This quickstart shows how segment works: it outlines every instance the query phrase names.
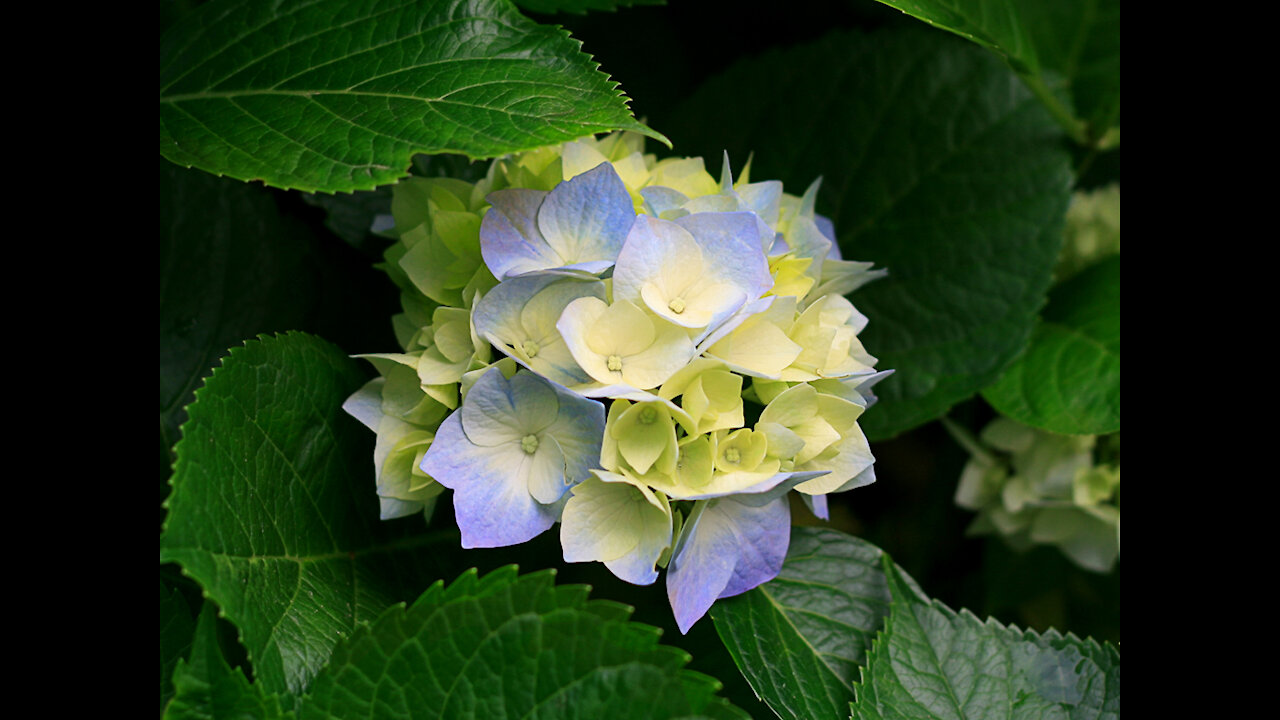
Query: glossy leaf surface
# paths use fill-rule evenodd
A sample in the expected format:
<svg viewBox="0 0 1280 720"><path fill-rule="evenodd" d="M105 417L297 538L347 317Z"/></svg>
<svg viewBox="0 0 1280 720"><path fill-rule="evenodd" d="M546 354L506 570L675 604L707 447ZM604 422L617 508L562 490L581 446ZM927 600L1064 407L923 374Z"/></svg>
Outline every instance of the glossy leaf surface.
<svg viewBox="0 0 1280 720"><path fill-rule="evenodd" d="M420 521L381 523L368 460L371 442L357 422L341 411L341 403L366 380L356 363L331 344L300 332L250 341L232 351L197 394L179 443L160 561L177 561L239 629L258 683L268 692L301 691L326 660L334 644L390 605L429 584L437 570L438 556L429 550L435 542L456 544L456 533L425 535Z"/></svg>
<svg viewBox="0 0 1280 720"><path fill-rule="evenodd" d="M393 607L341 644L299 708L299 717L311 720L358 717L431 718L540 718L560 720L602 718L616 720L699 717L742 720L746 715L714 694L720 684L710 677L682 669L690 657L682 650L658 644L658 629L629 621L630 608L612 602L587 600L587 586L553 584L553 570L519 576L511 565L480 577L472 569L447 586L437 582L409 608Z"/></svg>
<svg viewBox="0 0 1280 720"><path fill-rule="evenodd" d="M441 0L425 3L408 0L297 0L279 3L221 0L198 8L169 29L162 38L160 84L160 153L177 164L279 187L331 192L370 189L405 176L413 153L458 153L482 159L568 140L587 134L623 128L661 137L634 120L619 89L561 28L536 25L501 0Z"/></svg>
<svg viewBox="0 0 1280 720"><path fill-rule="evenodd" d="M891 563L885 565L894 604L882 635L877 638L857 688L857 702L852 707L854 720L977 718L988 720L1118 720L1120 714L1120 657L1115 647L1051 631L1041 634L1003 626L993 620L982 621L967 611L955 612L940 603L924 599L909 589Z"/></svg>
<svg viewBox="0 0 1280 720"><path fill-rule="evenodd" d="M1001 413L1026 425L1063 434L1105 434L1120 431L1120 256L1116 256L1091 267L1054 288L1027 351L998 381L982 391L984 398Z"/></svg>
<svg viewBox="0 0 1280 720"><path fill-rule="evenodd" d="M718 601L710 610L718 633L756 693L784 720L847 717L847 705L854 698L853 684L875 636L888 613L890 598L881 561L884 552L869 543L837 531L822 528L794 527L786 562L777 578L745 594Z"/></svg>
<svg viewBox="0 0 1280 720"><path fill-rule="evenodd" d="M224 718L252 718L256 720L281 720L294 717L281 709L281 698L264 692L260 685L250 683L241 669L231 667L224 656L218 642L216 609L212 603L204 603L195 627L194 638L188 658L179 660L173 676L173 683L176 690L172 700L164 709L163 718L167 720L218 720Z"/></svg>
<svg viewBox="0 0 1280 720"><path fill-rule="evenodd" d="M1113 125L1118 125L1120 113L1120 0L879 0L906 13L985 46L1004 58L1079 142L1090 145L1099 142Z"/></svg>

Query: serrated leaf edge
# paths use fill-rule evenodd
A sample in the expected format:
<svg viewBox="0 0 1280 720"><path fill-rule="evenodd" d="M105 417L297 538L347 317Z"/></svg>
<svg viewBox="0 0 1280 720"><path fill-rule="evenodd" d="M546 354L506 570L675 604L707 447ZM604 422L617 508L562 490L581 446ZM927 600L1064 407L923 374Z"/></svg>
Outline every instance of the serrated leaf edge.
<svg viewBox="0 0 1280 720"><path fill-rule="evenodd" d="M621 83L604 71L593 55L582 51L583 41L573 37L569 30L560 25L545 25L523 15L512 3L512 8L536 29L545 29L549 35L555 35L560 42L568 41L583 58L584 65L592 73L597 73L603 77L602 87L612 100L621 100L622 109L631 118L630 122L614 127L604 127L583 135L605 133L617 130L634 131L663 143L669 150L673 148L673 142L663 134L635 118L631 105L632 100L621 88ZM275 183L264 178L238 177L229 173L208 171L193 164L171 161L182 167L199 169L219 177L226 177L244 182L259 182L268 187L307 192L324 192L328 193L366 191L393 184L411 175L413 156L419 154L450 154L461 155L473 161L497 158L537 149L546 146L538 144L518 144L506 153L474 155L464 150L445 147L428 153L410 148L407 162L393 181L378 183L362 183L355 177L348 178L350 187L326 187L304 183ZM194 22L189 15L166 30L165 35L170 35L185 22ZM177 141L170 137L176 146ZM383 165L390 169L392 165Z"/></svg>
<svg viewBox="0 0 1280 720"><path fill-rule="evenodd" d="M590 584L555 585L554 580L558 573L556 568L548 568L520 575L518 565L509 563L481 576L476 566L465 570L447 586L442 578L431 585L411 604L397 603L382 611L375 619L358 623L354 631L347 636L339 639L332 652L329 663L322 667L309 689L297 698L301 708L311 697L315 682L331 667L332 659L376 630L378 625L396 618L407 619L410 614L432 613L452 603L480 597L525 583L533 593L551 593L572 599L570 605L559 605L534 612L540 615L569 610L592 612L594 608L605 607L616 613L618 608L625 608L628 616L611 618L607 615L600 615L603 625L625 626L636 638L645 638L636 653L645 656L623 664L649 664L668 669L687 688L702 687L707 705L722 705L743 712L717 693L723 689L723 683L714 677L687 667L693 656L681 648L659 643L663 633L662 628L629 619L635 607L607 599L589 599ZM667 663L653 662L664 657ZM570 589L570 593L558 593L562 589Z"/></svg>
<svg viewBox="0 0 1280 720"><path fill-rule="evenodd" d="M955 611L937 599L920 597L913 592L904 600L912 605L921 605L940 612L949 622L959 619L967 622L971 621L982 627L993 629L996 633L1010 635L1027 642L1059 649L1050 644L1056 640L1060 640L1081 650L1082 654L1091 655L1095 651L1118 663L1120 658L1119 648L1108 642L1100 642L1090 636L1083 639L1069 631L1064 633L1052 627L1042 633L1012 624L1004 625L993 617L983 620L966 608ZM859 680L853 684L855 699L850 705L850 720L858 720L858 711L869 681L868 672L873 660L880 654L882 645L892 631L894 616L892 612L886 616L884 626L877 631L867 655L867 663L859 667ZM891 608L901 600L895 590L899 584L906 586L888 553L882 551L882 562L886 575L892 600Z"/></svg>

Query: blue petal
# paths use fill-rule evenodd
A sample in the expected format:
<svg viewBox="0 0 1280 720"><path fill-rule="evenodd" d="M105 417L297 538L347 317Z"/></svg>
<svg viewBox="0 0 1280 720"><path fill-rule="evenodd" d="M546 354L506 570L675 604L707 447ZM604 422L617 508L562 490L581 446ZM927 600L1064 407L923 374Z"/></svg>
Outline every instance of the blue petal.
<svg viewBox="0 0 1280 720"><path fill-rule="evenodd" d="M554 437L564 452L566 486L576 485L589 477L591 468L599 467L600 455L605 422L605 409L602 403L587 399L553 382L546 382L554 391L558 401L559 412L553 424L546 428L545 432Z"/></svg>
<svg viewBox="0 0 1280 720"><path fill-rule="evenodd" d="M521 420L509 382L495 365L486 370L471 388L457 413L469 443L479 446L490 447L512 442L517 442L528 432Z"/></svg>
<svg viewBox="0 0 1280 720"><path fill-rule="evenodd" d="M823 520L829 520L829 512L827 498L826 494L820 495L808 495L803 493L799 493L800 497L815 516Z"/></svg>
<svg viewBox="0 0 1280 720"><path fill-rule="evenodd" d="M722 213L697 213L678 218L674 222L692 234L703 251L705 260L715 268L718 274L728 279L747 293L749 301L759 298L772 287L773 281L764 252L761 225L757 216L749 212L726 212ZM765 229L768 241L773 242L772 234Z"/></svg>
<svg viewBox="0 0 1280 720"><path fill-rule="evenodd" d="M671 219L666 213L677 210L690 200L684 195L673 189L661 186L648 186L640 189L640 193L651 216Z"/></svg>
<svg viewBox="0 0 1280 720"><path fill-rule="evenodd" d="M548 268L558 267L566 263L545 240L538 229L536 217L539 209L548 193L526 189L509 189L488 194L487 199L493 206L484 216L479 233L482 258L492 274L500 281L506 277Z"/></svg>
<svg viewBox="0 0 1280 720"><path fill-rule="evenodd" d="M524 275L501 282L479 300L473 310L472 321L476 334L482 338L497 337L499 341L493 343L501 349L504 342L508 344L524 340L528 330L521 324L521 311L534 296L553 283L563 280L562 276L543 274Z"/></svg>
<svg viewBox="0 0 1280 720"><path fill-rule="evenodd" d="M464 548L500 547L523 543L549 529L556 520L556 506L541 506L529 493L526 480L520 470L526 457L518 444L482 448L471 443L463 432L459 411L455 411L441 425L430 448L421 462L421 469L443 485L454 490L454 509Z"/></svg>
<svg viewBox="0 0 1280 720"><path fill-rule="evenodd" d="M754 542L742 548L742 554L727 584L720 594L720 598L731 597L748 591L775 578L780 571L789 547L790 531L790 512L788 500L784 497L760 508L743 508L737 515L740 526L748 526L755 535Z"/></svg>
<svg viewBox="0 0 1280 720"><path fill-rule="evenodd" d="M836 238L833 221L825 216L821 215L815 215L814 221L820 232L831 241L832 245L828 253L827 258L838 260L843 259Z"/></svg>
<svg viewBox="0 0 1280 720"><path fill-rule="evenodd" d="M592 296L603 300L605 296L604 284L598 280L583 282L547 271L508 279L497 285L476 304L472 318L476 334L485 339L526 367L554 382L564 385L573 385L591 382L590 378L573 360L554 326L565 305L578 297ZM523 342L531 339L539 345L539 351L549 343L556 345L559 350L528 358L523 351Z"/></svg>
<svg viewBox="0 0 1280 720"><path fill-rule="evenodd" d="M680 630L684 634L708 610L717 598L740 594L774 578L780 570L789 545L790 529L790 513L786 497L781 497L763 507L754 507L740 503L730 497L712 501L696 507L685 527L669 567L667 582L669 599Z"/></svg>
<svg viewBox="0 0 1280 720"><path fill-rule="evenodd" d="M597 267L599 263L605 263L603 268L589 272L603 271L615 260L636 217L630 194L610 163L605 162L592 169L560 184L550 191L538 212L537 223L542 236L564 261L557 265L580 266L584 269Z"/></svg>
<svg viewBox="0 0 1280 720"><path fill-rule="evenodd" d="M781 181L772 180L745 185L737 190L739 196L745 209L755 212L770 227L775 226L779 220L781 199L783 188Z"/></svg>

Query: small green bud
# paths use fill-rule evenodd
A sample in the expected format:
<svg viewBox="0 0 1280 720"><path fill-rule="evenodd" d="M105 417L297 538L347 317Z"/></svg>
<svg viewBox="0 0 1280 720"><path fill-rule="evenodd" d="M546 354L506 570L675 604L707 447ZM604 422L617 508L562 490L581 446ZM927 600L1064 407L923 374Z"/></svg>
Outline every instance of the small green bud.
<svg viewBox="0 0 1280 720"><path fill-rule="evenodd" d="M622 370L622 359L617 354L608 356L606 364L609 371L617 372Z"/></svg>
<svg viewBox="0 0 1280 720"><path fill-rule="evenodd" d="M530 434L523 437L521 441L521 449L527 454L531 454L535 453L539 445L539 440L535 435Z"/></svg>
<svg viewBox="0 0 1280 720"><path fill-rule="evenodd" d="M678 297L671 300L668 304L669 309L676 314L681 314L685 310L686 304L682 298Z"/></svg>
<svg viewBox="0 0 1280 720"><path fill-rule="evenodd" d="M528 358L532 359L536 356L540 349L540 348L537 342L531 339L528 339L522 342L522 349Z"/></svg>

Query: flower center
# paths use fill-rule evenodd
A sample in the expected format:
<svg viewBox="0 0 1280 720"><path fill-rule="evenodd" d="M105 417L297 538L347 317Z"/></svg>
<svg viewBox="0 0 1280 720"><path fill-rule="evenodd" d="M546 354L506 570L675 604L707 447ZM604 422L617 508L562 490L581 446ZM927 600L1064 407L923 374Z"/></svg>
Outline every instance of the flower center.
<svg viewBox="0 0 1280 720"><path fill-rule="evenodd" d="M521 440L521 449L527 454L531 454L535 453L539 445L538 438L532 434L524 436Z"/></svg>
<svg viewBox="0 0 1280 720"><path fill-rule="evenodd" d="M724 454L724 458L728 463L737 464L741 462L741 451L736 447L730 447L725 450Z"/></svg>
<svg viewBox="0 0 1280 720"><path fill-rule="evenodd" d="M621 371L622 367L622 359L617 354L608 356L607 361L607 369L611 371Z"/></svg>
<svg viewBox="0 0 1280 720"><path fill-rule="evenodd" d="M651 424L656 420L657 414L653 407L645 407L639 412L638 421L642 424Z"/></svg>
<svg viewBox="0 0 1280 720"><path fill-rule="evenodd" d="M522 349L528 358L532 358L536 356L540 349L538 343L531 339L527 339L522 344Z"/></svg>
<svg viewBox="0 0 1280 720"><path fill-rule="evenodd" d="M685 302L681 297L676 297L669 302L668 306L671 311L677 314L681 314L687 306Z"/></svg>

